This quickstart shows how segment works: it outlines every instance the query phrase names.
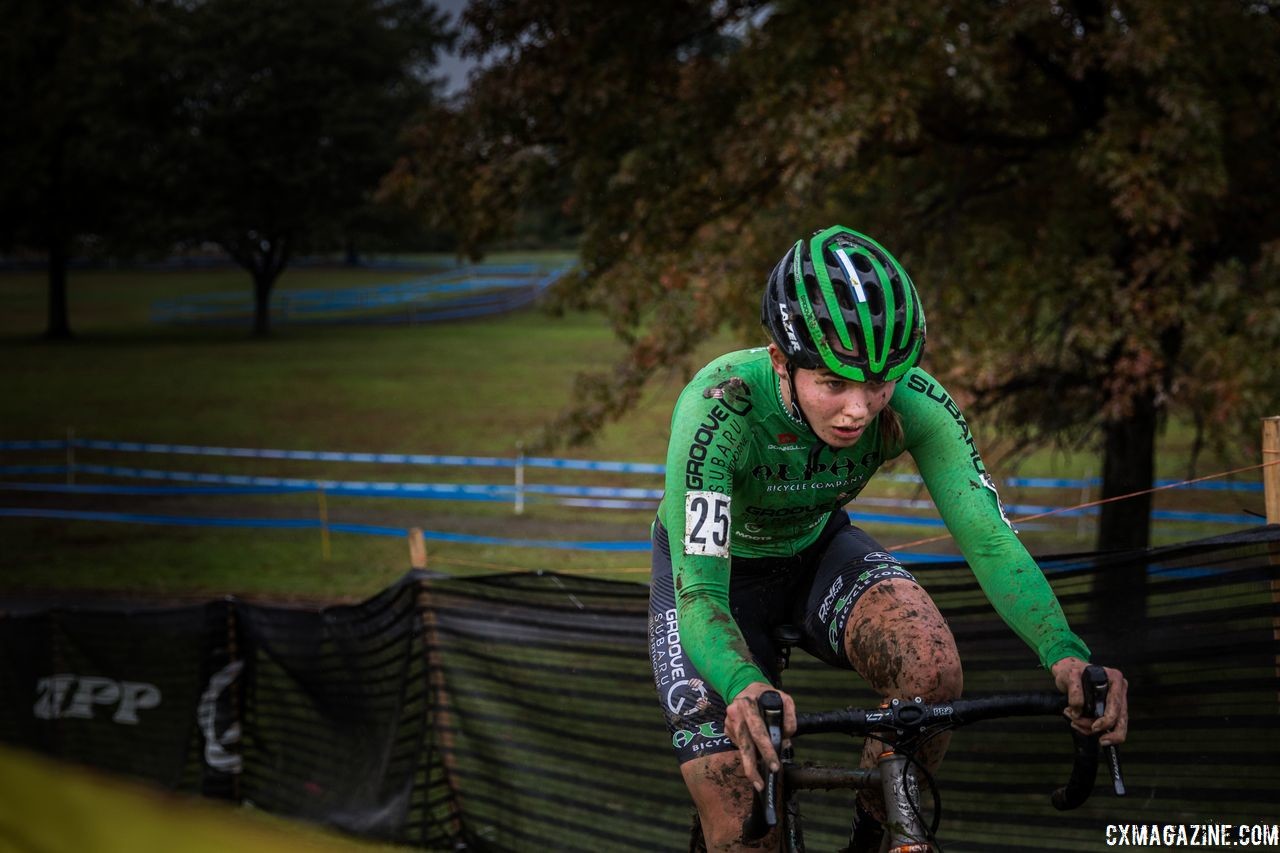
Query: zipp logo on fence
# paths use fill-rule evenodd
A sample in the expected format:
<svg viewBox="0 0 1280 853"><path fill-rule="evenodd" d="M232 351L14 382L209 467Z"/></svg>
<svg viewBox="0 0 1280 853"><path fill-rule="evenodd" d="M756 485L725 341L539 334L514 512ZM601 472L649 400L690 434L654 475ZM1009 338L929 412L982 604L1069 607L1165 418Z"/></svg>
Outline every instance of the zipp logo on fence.
<svg viewBox="0 0 1280 853"><path fill-rule="evenodd" d="M81 676L74 674L56 674L37 681L37 700L32 711L38 719L95 719L95 708L114 708L110 718L115 724L136 725L140 722L138 712L159 706L162 699L161 691L156 685L144 682L122 681L96 676Z"/></svg>

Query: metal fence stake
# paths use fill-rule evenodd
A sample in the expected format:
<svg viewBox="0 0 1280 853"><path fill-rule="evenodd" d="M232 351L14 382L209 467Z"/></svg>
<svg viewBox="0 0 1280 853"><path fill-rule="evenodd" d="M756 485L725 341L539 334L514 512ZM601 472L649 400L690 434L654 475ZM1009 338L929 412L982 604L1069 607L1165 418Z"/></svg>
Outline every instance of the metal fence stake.
<svg viewBox="0 0 1280 853"><path fill-rule="evenodd" d="M525 458L522 444L517 444L517 456L515 470L515 502L514 511L516 515L521 515L524 510L524 504Z"/></svg>

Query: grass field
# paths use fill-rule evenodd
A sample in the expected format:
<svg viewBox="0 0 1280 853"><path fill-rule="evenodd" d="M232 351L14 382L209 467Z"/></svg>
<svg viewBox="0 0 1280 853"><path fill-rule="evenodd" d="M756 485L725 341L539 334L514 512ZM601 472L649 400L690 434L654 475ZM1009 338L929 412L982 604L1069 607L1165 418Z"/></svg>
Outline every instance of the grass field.
<svg viewBox="0 0 1280 853"><path fill-rule="evenodd" d="M243 329L156 326L148 320L151 301L189 293L250 291L245 273L228 270L74 272L70 284L72 343L42 342L46 293L43 277L35 273L0 273L0 350L5 366L0 384L0 440L76 437L254 448L514 456L569 402L577 370L609 365L624 352L601 317L587 313L553 318L534 309L486 319L416 326L282 326L270 340L252 340ZM386 585L408 568L408 547L398 538L334 533L326 559L318 531L184 527L0 518L0 586L12 589L132 589L160 595L236 594L324 599L365 597ZM328 497L325 505L330 520L517 538L632 541L646 538L648 511L583 510L537 503L517 518L507 505ZM98 451L77 456L79 462L270 476L425 482L507 483L511 469L447 469L191 457L143 457ZM315 494L210 497L58 496L0 491L0 504L221 517L317 518L319 507ZM491 545L431 544L431 567L456 573L542 568L641 579L648 561L646 553L557 551ZM663 460L671 404L687 375L677 369L647 388L633 413L603 428L592 447L555 451L557 456L646 462ZM421 277L419 272L337 268L289 269L277 286L283 290L385 284ZM1093 525L1069 520L1023 530L1029 548L1042 553L1090 549ZM1088 455L1043 451L1022 463L1021 475L1096 476L1096 462ZM1171 492L1156 505L1235 513L1253 499L1239 493ZM528 476L536 481L660 488L657 477L575 475L537 470ZM1160 476L1180 476L1186 468L1187 435L1173 428L1161 443ZM889 546L941 533L941 529L867 524ZM1039 491L1004 492L1006 503L1068 504L1082 494ZM1156 527L1156 541L1181 541L1223 530L1205 524ZM867 497L924 497L912 486L875 481ZM0 454L0 464L57 464L59 454ZM722 335L704 344L697 363L740 344ZM989 464L1001 476L998 439L979 427ZM948 553L951 544L938 541L920 550ZM893 470L911 471L909 460Z"/></svg>

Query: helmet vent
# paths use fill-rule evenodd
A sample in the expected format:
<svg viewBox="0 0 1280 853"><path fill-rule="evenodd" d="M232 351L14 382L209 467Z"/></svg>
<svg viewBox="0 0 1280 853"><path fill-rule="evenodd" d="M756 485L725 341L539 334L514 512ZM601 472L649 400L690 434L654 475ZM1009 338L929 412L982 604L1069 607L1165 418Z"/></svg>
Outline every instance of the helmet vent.
<svg viewBox="0 0 1280 853"><path fill-rule="evenodd" d="M924 318L914 286L894 257L867 236L837 225L797 242L772 271L762 302L761 318L773 341L783 348L792 366L798 369L827 368L840 375L860 381L870 378L898 379L919 362L925 338ZM875 353L874 369L870 353Z"/></svg>
<svg viewBox="0 0 1280 853"><path fill-rule="evenodd" d="M790 274L784 274L781 276L784 292L788 301L793 303L799 300L794 279Z"/></svg>
<svg viewBox="0 0 1280 853"><path fill-rule="evenodd" d="M877 286L863 287L866 298L866 303L870 314L874 317L880 317L884 315L885 303L882 290Z"/></svg>

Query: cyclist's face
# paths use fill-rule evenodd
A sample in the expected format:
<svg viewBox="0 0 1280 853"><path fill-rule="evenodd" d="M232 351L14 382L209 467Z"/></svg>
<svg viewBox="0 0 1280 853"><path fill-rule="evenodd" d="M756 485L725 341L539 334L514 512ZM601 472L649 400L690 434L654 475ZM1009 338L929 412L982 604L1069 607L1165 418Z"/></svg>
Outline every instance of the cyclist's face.
<svg viewBox="0 0 1280 853"><path fill-rule="evenodd" d="M858 382L844 378L826 369L815 370L799 369L795 371L795 390L802 408L819 438L834 448L850 447L857 442L874 419L889 402L895 388L896 382ZM775 372L785 380L781 383L785 402L790 403L790 390L786 381L786 360L775 346L770 346Z"/></svg>

